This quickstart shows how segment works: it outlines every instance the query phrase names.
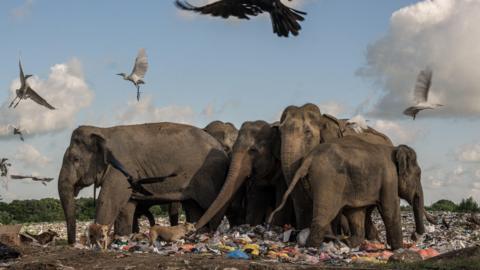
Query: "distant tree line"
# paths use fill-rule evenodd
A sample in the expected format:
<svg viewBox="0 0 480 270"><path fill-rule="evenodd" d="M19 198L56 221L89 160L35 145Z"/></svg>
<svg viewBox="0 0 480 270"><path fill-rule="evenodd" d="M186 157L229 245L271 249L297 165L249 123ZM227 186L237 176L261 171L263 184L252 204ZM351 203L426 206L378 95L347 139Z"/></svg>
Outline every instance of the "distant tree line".
<svg viewBox="0 0 480 270"><path fill-rule="evenodd" d="M10 203L0 202L0 223L3 224L28 223L45 222L56 222L64 220L64 214L59 199L46 198L45 199L35 200L14 200ZM95 211L93 198L78 198L76 201L76 214L77 220L85 221L94 219ZM155 216L166 215L166 206L153 206L150 210Z"/></svg>
<svg viewBox="0 0 480 270"><path fill-rule="evenodd" d="M43 222L56 222L64 220L64 214L59 200L51 198L36 200L15 200L9 203L0 202L0 224L28 223ZM440 200L427 207L427 210L436 211L465 212L480 212L479 204L471 197L464 199L458 204L448 200ZM93 200L92 198L80 198L76 200L76 214L77 220L90 220L94 219L95 211ZM154 206L149 209L156 216L167 216L167 207L163 205L161 206ZM402 210L409 210L411 206L402 206Z"/></svg>

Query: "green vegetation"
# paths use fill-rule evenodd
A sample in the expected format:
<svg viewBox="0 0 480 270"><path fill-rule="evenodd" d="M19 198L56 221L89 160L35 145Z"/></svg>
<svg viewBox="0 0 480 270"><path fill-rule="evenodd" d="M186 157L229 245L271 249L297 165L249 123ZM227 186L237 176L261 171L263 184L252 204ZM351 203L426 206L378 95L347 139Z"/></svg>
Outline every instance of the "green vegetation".
<svg viewBox="0 0 480 270"><path fill-rule="evenodd" d="M480 210L480 209L477 202L471 197L470 197L466 199L462 199L462 201L458 205L453 202L449 200L440 200L434 203L429 207L425 207L428 209L426 210L440 211L461 212L479 212Z"/></svg>
<svg viewBox="0 0 480 270"><path fill-rule="evenodd" d="M429 208L429 210L438 211L446 211L455 212L458 207L455 203L449 200L439 200L431 205Z"/></svg>
<svg viewBox="0 0 480 270"><path fill-rule="evenodd" d="M56 222L64 220L64 214L60 203L58 199L47 198L38 200L15 200L9 203L0 202L0 224L6 224L41 222ZM458 205L451 201L447 200L440 200L432 204L427 210L439 211L462 212L480 212L479 204L471 197L461 200ZM94 218L95 210L92 198L80 198L76 200L77 208L77 220L90 220ZM150 208L151 212L156 216L166 216L168 210L167 205L156 206ZM402 206L402 210L407 211L411 210L411 206Z"/></svg>
<svg viewBox="0 0 480 270"><path fill-rule="evenodd" d="M34 200L15 200L9 203L0 202L0 223L3 224L28 223L37 222L56 222L64 220L64 214L59 199L47 198L46 199ZM82 220L82 221L94 219L95 211L93 200L93 198L78 198L76 200L77 220ZM150 209L153 214L157 216L162 215L166 215L167 211L167 207L166 204L161 206L154 206Z"/></svg>

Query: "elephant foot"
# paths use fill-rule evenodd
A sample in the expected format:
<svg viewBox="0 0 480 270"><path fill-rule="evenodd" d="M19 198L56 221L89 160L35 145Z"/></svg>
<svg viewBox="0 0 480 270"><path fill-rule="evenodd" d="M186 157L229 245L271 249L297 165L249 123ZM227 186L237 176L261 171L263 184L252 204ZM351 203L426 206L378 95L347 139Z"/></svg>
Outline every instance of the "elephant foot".
<svg viewBox="0 0 480 270"><path fill-rule="evenodd" d="M345 239L344 240L345 244L351 248L355 248L360 246L364 240L362 237L354 236L352 236Z"/></svg>
<svg viewBox="0 0 480 270"><path fill-rule="evenodd" d="M313 247L317 248L320 247L324 239L325 232L323 230L313 227L312 227L310 231L310 234L307 239L306 244L307 247Z"/></svg>

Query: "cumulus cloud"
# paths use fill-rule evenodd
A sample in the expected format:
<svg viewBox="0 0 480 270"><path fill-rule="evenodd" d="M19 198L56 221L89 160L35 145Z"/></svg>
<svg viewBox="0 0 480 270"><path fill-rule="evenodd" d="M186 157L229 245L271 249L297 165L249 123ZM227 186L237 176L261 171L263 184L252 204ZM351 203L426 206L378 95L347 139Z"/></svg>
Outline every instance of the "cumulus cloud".
<svg viewBox="0 0 480 270"><path fill-rule="evenodd" d="M385 118L393 118L404 117L401 112L413 103L413 89L418 72L428 66L433 69L433 80L430 95L433 102L447 105L434 111L421 111L422 117L478 117L480 113L480 79L477 64L480 60L480 25L477 18L480 13L480 1L472 0L437 0L433 1L425 0L397 11L391 16L389 32L383 37L367 48L367 64L356 72L360 75L371 78L383 88L376 98L374 105L370 107L369 114Z"/></svg>
<svg viewBox="0 0 480 270"><path fill-rule="evenodd" d="M327 102L319 104L318 105L322 113L324 113L332 115L336 117L338 117L340 114L345 113L346 110L344 106L341 104L334 101L330 101L328 102Z"/></svg>
<svg viewBox="0 0 480 270"><path fill-rule="evenodd" d="M76 114L82 109L90 105L93 98L93 93L86 82L83 75L81 63L78 59L74 58L68 62L63 64L57 64L51 67L49 77L45 80L35 76L28 79L28 83L35 91L57 109L55 110L49 110L31 100L22 100L18 106L14 109L8 107L11 100L16 96L15 91L21 84L18 78L11 83L9 99L0 106L0 139L5 137L12 136L12 132L13 126L21 128L24 134L35 135L62 131L74 124ZM25 66L23 70L30 71Z"/></svg>
<svg viewBox="0 0 480 270"><path fill-rule="evenodd" d="M457 151L457 159L464 162L480 162L480 143L476 143L472 144L468 144L460 147Z"/></svg>
<svg viewBox="0 0 480 270"><path fill-rule="evenodd" d="M126 108L117 114L117 120L122 124L134 124L152 122L160 122L165 121L189 124L193 124L196 115L192 108L188 106L171 105L164 107L156 107L152 102L152 96L145 95L138 103L136 100L129 101Z"/></svg>
<svg viewBox="0 0 480 270"><path fill-rule="evenodd" d="M45 156L40 153L36 148L31 145L27 144L23 144L19 147L18 147L15 155L15 159L18 161L22 162L25 166L25 167L32 168L41 168L51 163L51 160Z"/></svg>
<svg viewBox="0 0 480 270"><path fill-rule="evenodd" d="M370 126L378 131L383 133L391 139L395 145L402 144L409 144L413 142L421 133L419 129L406 124L403 125L397 122L386 120L375 120Z"/></svg>
<svg viewBox="0 0 480 270"><path fill-rule="evenodd" d="M12 17L19 20L24 18L30 15L32 11L34 3L34 0L26 0L22 5L17 7L12 10L11 11L10 13Z"/></svg>

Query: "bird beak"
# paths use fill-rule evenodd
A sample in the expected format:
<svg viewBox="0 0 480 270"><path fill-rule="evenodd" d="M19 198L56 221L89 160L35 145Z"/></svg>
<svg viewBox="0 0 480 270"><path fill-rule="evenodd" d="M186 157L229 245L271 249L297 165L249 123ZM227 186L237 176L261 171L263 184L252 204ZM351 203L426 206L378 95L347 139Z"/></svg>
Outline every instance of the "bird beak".
<svg viewBox="0 0 480 270"><path fill-rule="evenodd" d="M115 74L121 76L123 75L121 73L117 73L119 74Z"/></svg>

